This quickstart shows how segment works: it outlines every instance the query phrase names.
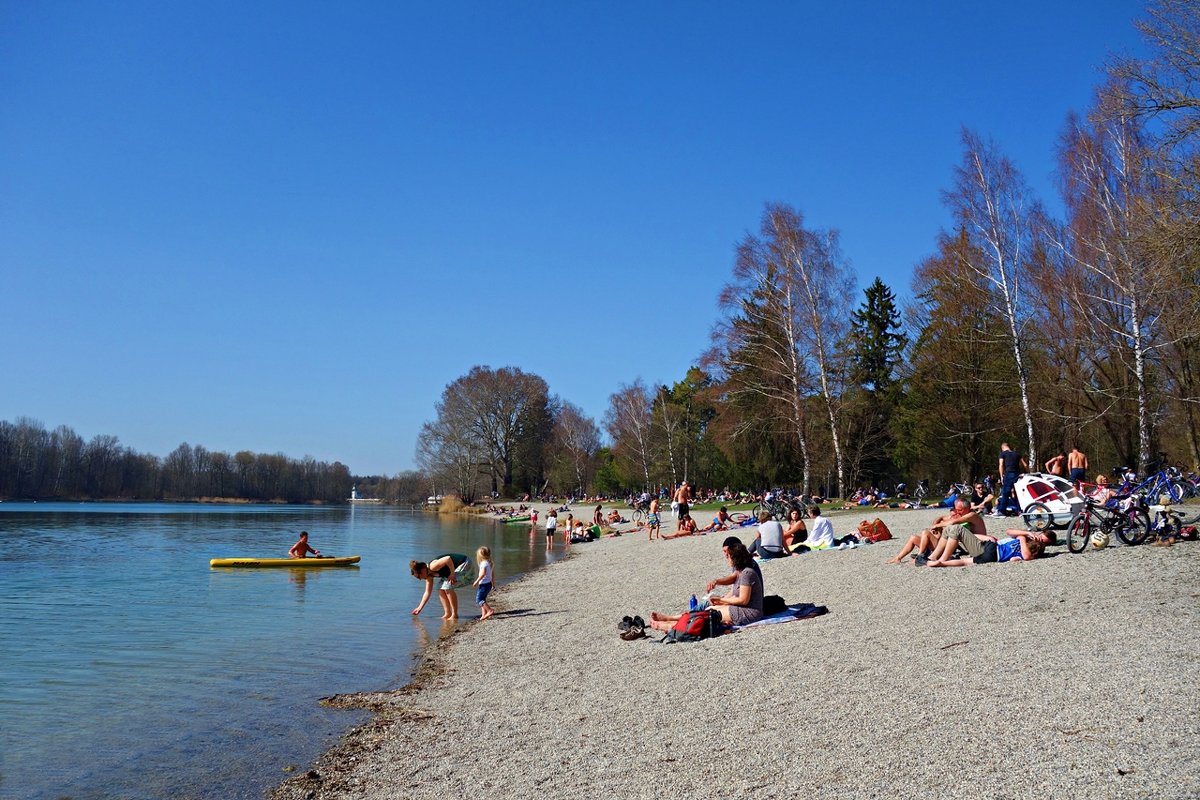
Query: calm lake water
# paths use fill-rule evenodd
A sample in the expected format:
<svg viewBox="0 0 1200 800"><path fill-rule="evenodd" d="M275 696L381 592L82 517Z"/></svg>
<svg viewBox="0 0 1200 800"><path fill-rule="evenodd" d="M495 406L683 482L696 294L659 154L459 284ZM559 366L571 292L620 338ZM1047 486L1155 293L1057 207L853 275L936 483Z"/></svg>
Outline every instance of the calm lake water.
<svg viewBox="0 0 1200 800"><path fill-rule="evenodd" d="M302 768L363 715L319 707L316 699L330 694L397 687L407 682L418 649L444 631L436 595L419 618L410 616L425 585L408 576L408 561L491 546L500 583L562 554L546 555L544 535L530 536L528 528L375 507L334 508L134 504L0 504L0 798L257 798L288 775L287 767ZM360 566L328 569L209 569L209 558L250 555L283 557L301 529L309 530L312 544L327 555L362 555ZM459 591L460 613L477 617L473 592Z"/></svg>

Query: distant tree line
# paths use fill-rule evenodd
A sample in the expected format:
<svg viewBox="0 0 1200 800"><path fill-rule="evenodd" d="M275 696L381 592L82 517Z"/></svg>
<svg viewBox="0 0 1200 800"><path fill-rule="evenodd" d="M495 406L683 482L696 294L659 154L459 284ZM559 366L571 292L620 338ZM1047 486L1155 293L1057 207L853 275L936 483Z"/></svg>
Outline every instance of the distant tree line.
<svg viewBox="0 0 1200 800"><path fill-rule="evenodd" d="M679 383L651 387L636 379L613 392L600 428L571 404L551 395L544 380L514 367L477 367L448 386L418 445L418 461L434 482L469 499L484 493L613 493L679 484L739 488L785 485L842 497L855 487L926 478L942 481L970 479L995 471L1000 441L1009 441L1035 465L1076 444L1090 454L1095 469L1125 464L1145 472L1160 451L1200 470L1200 116L1200 4L1194 0L1160 0L1140 23L1151 57L1114 60L1089 109L1067 115L1057 147L1062 217L1050 215L999 146L978 132L963 130L961 159L942 198L954 222L934 237L935 252L914 269L912 304L901 310L891 289L876 278L853 306L855 274L840 249L837 230L811 228L798 210L784 203L766 204L758 230L739 242L708 348Z"/></svg>
<svg viewBox="0 0 1200 800"><path fill-rule="evenodd" d="M279 454L258 454L242 450L233 455L183 443L163 459L121 445L116 436L98 435L86 441L65 424L49 431L38 421L21 417L14 422L0 421L0 499L72 499L189 500L205 498L268 502L309 503L345 503L354 481L345 464L320 462L308 457L298 460Z"/></svg>

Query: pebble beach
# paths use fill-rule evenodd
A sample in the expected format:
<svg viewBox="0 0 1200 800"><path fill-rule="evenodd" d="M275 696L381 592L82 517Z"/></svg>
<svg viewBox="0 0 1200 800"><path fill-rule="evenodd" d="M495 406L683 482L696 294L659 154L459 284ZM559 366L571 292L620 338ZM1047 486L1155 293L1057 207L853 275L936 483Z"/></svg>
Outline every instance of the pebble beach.
<svg viewBox="0 0 1200 800"><path fill-rule="evenodd" d="M729 573L720 548L726 533L650 542L643 530L571 547L571 556L492 593L497 616L483 623L468 617L447 625L440 640L427 650L411 684L402 689L329 698L332 705L367 708L374 716L272 793L274 800L309 798L715 798L1071 797L1200 798L1200 545L1118 547L1072 555L1061 544L1036 561L944 569L884 564L939 510L860 510L829 513L840 537L865 517L882 517L897 538L849 550L812 553L762 564L766 593L829 607L828 615L755 628L696 643L663 645L657 636L623 642L616 626L623 616L682 611L709 579ZM1019 520L987 519L989 533L999 533ZM475 616L473 597L460 590L460 608ZM749 544L754 528L732 531ZM705 526L713 514L699 511L694 517Z"/></svg>

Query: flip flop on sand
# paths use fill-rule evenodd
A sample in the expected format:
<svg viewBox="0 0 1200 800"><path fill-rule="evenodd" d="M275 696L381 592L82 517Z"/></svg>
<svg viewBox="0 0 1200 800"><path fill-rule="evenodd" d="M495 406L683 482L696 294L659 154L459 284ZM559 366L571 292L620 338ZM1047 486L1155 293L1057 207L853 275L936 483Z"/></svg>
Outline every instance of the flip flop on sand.
<svg viewBox="0 0 1200 800"><path fill-rule="evenodd" d="M623 632L628 632L633 625L634 621L630 616L624 616L621 621L618 625L618 629Z"/></svg>

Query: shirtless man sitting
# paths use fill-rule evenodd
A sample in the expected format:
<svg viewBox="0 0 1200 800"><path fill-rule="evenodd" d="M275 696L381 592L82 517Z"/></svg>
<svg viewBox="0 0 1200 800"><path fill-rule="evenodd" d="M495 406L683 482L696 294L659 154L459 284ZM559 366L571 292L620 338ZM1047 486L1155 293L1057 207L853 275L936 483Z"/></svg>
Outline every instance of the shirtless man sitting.
<svg viewBox="0 0 1200 800"><path fill-rule="evenodd" d="M982 555L984 542L989 540L984 521L977 511L973 510L968 499L961 498L955 502L954 510L942 527L941 541L935 546L933 551L928 557L929 562L948 560L953 557L956 549L960 546L966 551L969 557L974 558ZM924 564L924 559L917 558L917 565Z"/></svg>
<svg viewBox="0 0 1200 800"><path fill-rule="evenodd" d="M291 548L288 552L288 558L306 558L310 553L320 558L320 551L314 549L309 546L308 539L308 532L302 531L297 542Z"/></svg>
<svg viewBox="0 0 1200 800"><path fill-rule="evenodd" d="M910 537L900 552L886 563L896 565L916 549L917 553L917 564L924 564L934 551L941 544L944 530L947 526L960 524L972 516L978 525L980 533L986 533L986 527L978 514L972 511L966 499L958 499L951 511L936 518L930 528Z"/></svg>

